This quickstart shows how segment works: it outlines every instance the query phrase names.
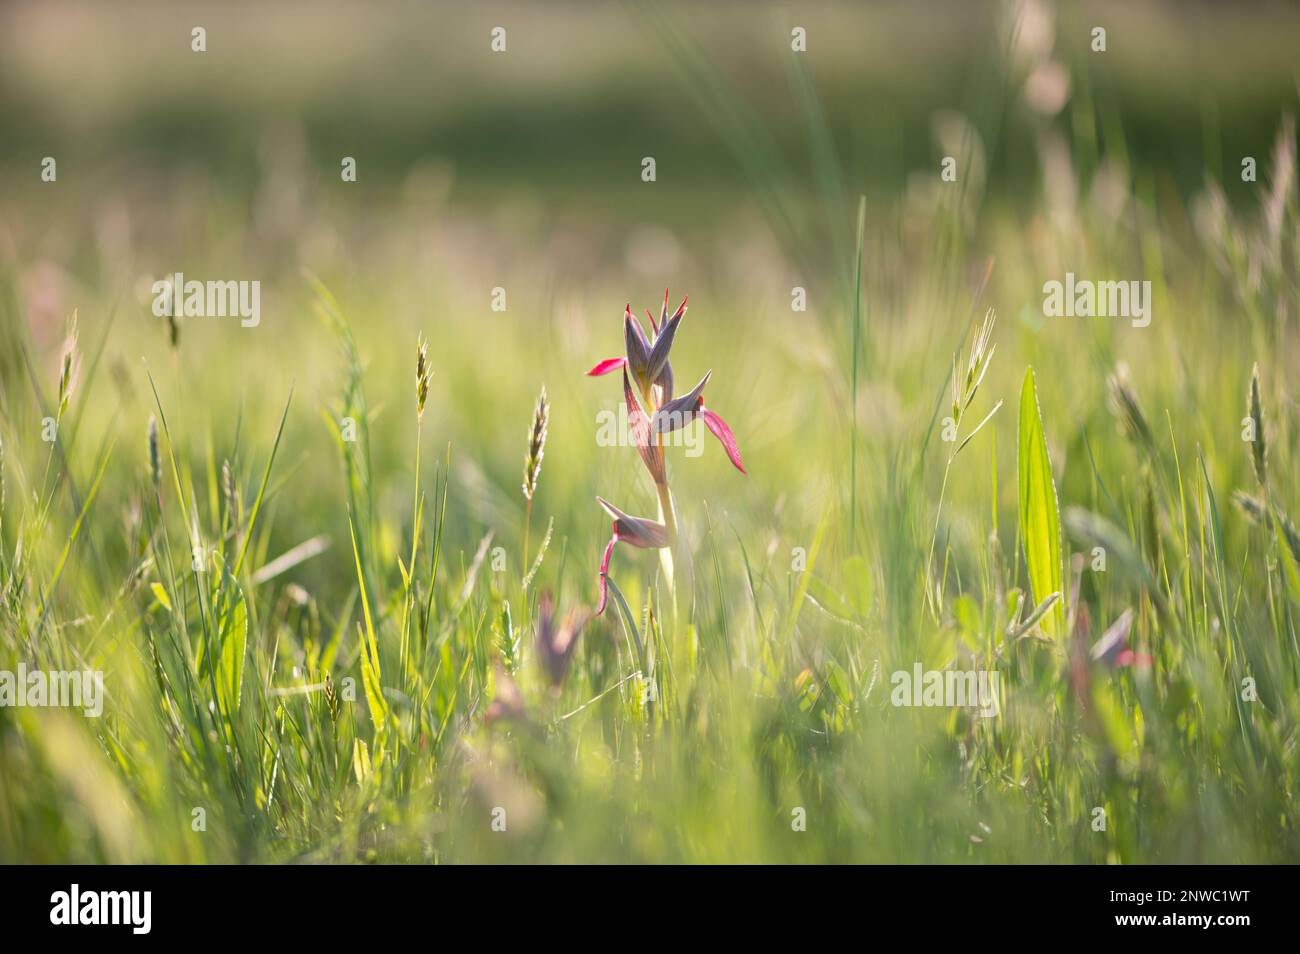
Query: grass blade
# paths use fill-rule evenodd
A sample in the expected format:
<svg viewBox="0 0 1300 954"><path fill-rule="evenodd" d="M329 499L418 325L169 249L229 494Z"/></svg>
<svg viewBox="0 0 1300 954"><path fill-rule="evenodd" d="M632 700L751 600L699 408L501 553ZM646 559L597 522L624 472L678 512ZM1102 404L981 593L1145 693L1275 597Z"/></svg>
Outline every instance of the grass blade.
<svg viewBox="0 0 1300 954"><path fill-rule="evenodd" d="M1050 594L1063 592L1063 571L1059 509L1043 427L1032 366L1026 371L1020 399L1018 443L1018 480L1020 529L1033 597L1041 604ZM1059 601L1040 622L1046 635L1058 637L1063 633L1063 608Z"/></svg>

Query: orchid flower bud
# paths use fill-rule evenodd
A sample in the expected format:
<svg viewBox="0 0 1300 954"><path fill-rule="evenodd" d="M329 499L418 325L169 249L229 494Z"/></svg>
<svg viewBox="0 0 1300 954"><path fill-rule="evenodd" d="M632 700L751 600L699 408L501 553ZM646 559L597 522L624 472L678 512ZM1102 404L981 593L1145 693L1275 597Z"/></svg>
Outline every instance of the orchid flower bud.
<svg viewBox="0 0 1300 954"><path fill-rule="evenodd" d="M539 619L535 642L538 657L552 686L559 686L563 681L571 664L578 639L587 620L589 611L569 612L558 626L554 614L554 600L550 592L544 592L539 599Z"/></svg>
<svg viewBox="0 0 1300 954"><path fill-rule="evenodd" d="M642 549L659 549L669 546L667 527L661 523L631 516L623 512L602 498L597 497L597 502L613 519L611 538L605 549L599 571L599 600L596 615L603 614L607 599L607 576L614 545L621 541Z"/></svg>

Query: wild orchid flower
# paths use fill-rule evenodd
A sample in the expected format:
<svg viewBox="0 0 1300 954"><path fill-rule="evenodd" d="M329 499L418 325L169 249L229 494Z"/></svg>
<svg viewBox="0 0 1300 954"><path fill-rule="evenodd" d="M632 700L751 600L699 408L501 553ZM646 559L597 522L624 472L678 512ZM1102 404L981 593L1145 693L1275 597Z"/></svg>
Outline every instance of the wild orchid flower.
<svg viewBox="0 0 1300 954"><path fill-rule="evenodd" d="M1108 629L1091 649L1091 658L1109 668L1119 668L1129 666L1148 669L1152 664L1152 657L1148 654L1135 651L1130 645L1130 635L1135 612L1129 607Z"/></svg>
<svg viewBox="0 0 1300 954"><path fill-rule="evenodd" d="M605 549L599 570L599 601L596 614L602 615L607 601L607 572L615 544L622 541L639 548L648 549L660 549L671 545L667 526L663 523L629 516L598 496L597 501L613 519L611 538Z"/></svg>
<svg viewBox="0 0 1300 954"><path fill-rule="evenodd" d="M526 709L521 691L513 678L499 663L495 668L494 681L496 689L495 694L485 713L485 721L489 724L500 721L513 721L522 722L526 717Z"/></svg>
<svg viewBox="0 0 1300 954"><path fill-rule="evenodd" d="M557 687L561 685L570 667L579 636L588 618L589 611L576 611L568 613L557 626L554 610L554 600L550 592L543 592L539 599L539 619L536 637L536 646L538 657L552 686Z"/></svg>
<svg viewBox="0 0 1300 954"><path fill-rule="evenodd" d="M666 289L658 322L647 309L651 334L647 336L641 323L632 315L629 302L624 313L625 356L602 360L589 371L588 376L602 376L616 370L622 370L624 395L632 438L643 463L657 488L662 521L631 517L598 496L597 501L613 519L612 536L604 552L599 573L600 596L597 614L603 613L607 597L607 573L614 546L619 540L641 548L674 550L677 545L677 529L664 456L662 436L700 419L718 440L735 468L746 473L733 432L723 419L704 405L703 392L712 372L707 372L696 386L683 396L674 398L674 378L669 353L687 309L686 297L670 317L668 310L668 293Z"/></svg>

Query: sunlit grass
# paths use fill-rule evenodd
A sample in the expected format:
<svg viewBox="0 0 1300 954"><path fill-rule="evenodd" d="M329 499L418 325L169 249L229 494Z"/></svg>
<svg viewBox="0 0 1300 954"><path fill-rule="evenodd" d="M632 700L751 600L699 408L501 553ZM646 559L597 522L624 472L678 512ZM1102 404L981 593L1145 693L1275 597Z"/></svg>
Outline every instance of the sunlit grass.
<svg viewBox="0 0 1300 954"><path fill-rule="evenodd" d="M103 670L107 699L99 720L70 709L0 706L0 859L8 861L1229 862L1299 859L1300 547L1294 380L1300 241L1293 125L1282 124L1251 201L1230 206L1219 181L1183 197L1134 154L1110 115L1068 107L1079 140L1066 146L1039 115L1022 124L1042 173L1009 202L976 177L947 192L938 178L857 200L807 72L789 76L808 122L816 187L790 192L778 150L746 156L728 219L657 223L635 246L673 266L664 276L622 252L624 200L608 191L609 221L544 223L505 201L475 216L456 204L420 203L419 181L384 199L390 220L326 203L281 235L272 198L177 187L184 241L150 240L122 261L108 247L54 265L28 248L4 258L0 293L0 669ZM706 433L700 460L665 448L687 571L668 577L657 553L622 546L610 569L608 610L593 617L610 520L595 498L654 504L657 489L630 448L597 445L597 413L616 408L622 388L584 376L594 359L620 350L624 302L654 300L665 285L690 291L690 316L672 356L686 386L709 367L708 403L723 409L745 459L742 479ZM262 279L264 320L254 329L223 319L182 319L174 330L150 314L140 277L172 272L171 255L195 276ZM1066 274L1153 281L1152 321L1044 317L1042 284ZM1000 713L892 704L892 675L922 670L992 670L1000 675ZM765 141L684 30L650 19L737 154ZM1003 63L977 86L971 121L938 123L971 169L998 148L982 119L1002 95ZM791 310L792 284L807 286L809 311ZM522 230L504 254L489 235ZM509 291L506 311L489 307L495 286Z"/></svg>

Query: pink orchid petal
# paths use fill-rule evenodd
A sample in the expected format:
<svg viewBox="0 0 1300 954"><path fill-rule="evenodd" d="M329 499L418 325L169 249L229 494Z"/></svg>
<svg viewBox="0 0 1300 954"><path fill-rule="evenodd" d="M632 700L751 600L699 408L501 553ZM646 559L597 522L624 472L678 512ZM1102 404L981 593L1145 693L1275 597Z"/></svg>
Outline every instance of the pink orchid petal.
<svg viewBox="0 0 1300 954"><path fill-rule="evenodd" d="M642 327L631 311L629 302L625 309L625 350L628 364L640 386L644 387L649 379L646 373L651 347Z"/></svg>
<svg viewBox="0 0 1300 954"><path fill-rule="evenodd" d="M607 575L613 549L619 538L616 531L605 549L599 572L599 600L596 615L602 615L607 601Z"/></svg>
<svg viewBox="0 0 1300 954"><path fill-rule="evenodd" d="M655 386L659 389L657 403L661 405L673 399L674 389L674 380L671 362L666 361L663 369L655 381Z"/></svg>
<svg viewBox="0 0 1300 954"><path fill-rule="evenodd" d="M648 350L650 342L644 332L644 328L640 323L638 318L631 312L630 302L625 305L625 320L631 323L636 333Z"/></svg>
<svg viewBox="0 0 1300 954"><path fill-rule="evenodd" d="M650 443L650 420L632 389L626 369L624 369L623 380L629 424L638 453L655 483L662 483L665 478L664 460L661 448L657 445Z"/></svg>
<svg viewBox="0 0 1300 954"><path fill-rule="evenodd" d="M1152 658L1149 654L1137 652L1131 649L1126 648L1119 653L1116 658L1116 667L1125 667L1130 666L1138 668L1150 668L1153 662Z"/></svg>
<svg viewBox="0 0 1300 954"><path fill-rule="evenodd" d="M1118 659L1123 652L1131 652L1127 644L1130 636L1134 617L1133 609L1129 607L1106 630L1104 634L1091 649L1091 658L1108 666L1125 665Z"/></svg>
<svg viewBox="0 0 1300 954"><path fill-rule="evenodd" d="M685 297L674 315L670 318L659 328L647 357L647 377L652 380L658 377L664 366L667 362L678 327L683 319L687 308L687 301Z"/></svg>
<svg viewBox="0 0 1300 954"><path fill-rule="evenodd" d="M538 624L535 639L535 646L538 658L552 685L557 687L562 684L571 665L579 636L587 621L587 614L582 611L570 610L561 621L555 618L554 599L549 591L543 591L538 604Z"/></svg>
<svg viewBox="0 0 1300 954"><path fill-rule="evenodd" d="M655 433L667 433L690 424L699 413L702 407L702 392L712 373L711 369L691 391L680 397L662 404L651 422L651 430Z"/></svg>
<svg viewBox="0 0 1300 954"><path fill-rule="evenodd" d="M650 431L650 421L633 389L625 370L624 374L625 404L627 409L629 426L637 449L644 449L649 445Z"/></svg>
<svg viewBox="0 0 1300 954"><path fill-rule="evenodd" d="M625 366L627 362L626 357L617 357L603 360L586 373L589 376L602 376Z"/></svg>
<svg viewBox="0 0 1300 954"><path fill-rule="evenodd" d="M722 444L729 458L735 467L743 473L747 473L742 462L733 433L729 427L717 414L710 410L702 407L700 414L708 428Z"/></svg>
<svg viewBox="0 0 1300 954"><path fill-rule="evenodd" d="M599 496L596 499L598 503L614 521L613 528L614 534L618 540L639 548L652 549L665 548L668 544L667 531L665 525L656 521L630 516Z"/></svg>

